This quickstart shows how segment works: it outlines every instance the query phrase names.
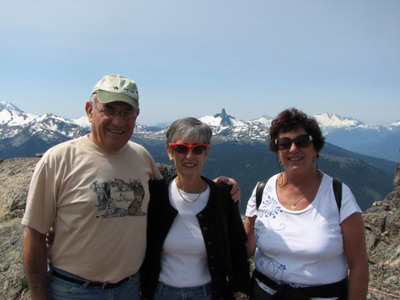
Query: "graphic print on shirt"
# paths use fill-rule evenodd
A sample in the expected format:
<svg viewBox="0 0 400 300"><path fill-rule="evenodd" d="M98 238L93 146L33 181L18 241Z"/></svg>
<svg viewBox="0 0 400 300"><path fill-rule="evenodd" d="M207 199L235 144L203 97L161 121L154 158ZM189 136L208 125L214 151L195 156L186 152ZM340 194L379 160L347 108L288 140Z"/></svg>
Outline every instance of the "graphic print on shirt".
<svg viewBox="0 0 400 300"><path fill-rule="evenodd" d="M90 189L97 195L97 202L96 206L99 213L95 218L109 218L133 216L144 216L146 213L142 211L142 205L145 193L143 186L140 179L129 179L129 183L123 180L115 178L114 180L95 181L89 185Z"/></svg>
<svg viewBox="0 0 400 300"><path fill-rule="evenodd" d="M277 232L285 230L286 228L285 222L283 222L285 214L278 202L278 200L272 195L275 195L275 191L271 185L267 185L262 196L262 201L257 212L257 217L255 221L255 235L257 247L254 258L256 262L257 269L261 272L269 277L279 280L281 280L286 269L286 266L278 261L264 254L262 250L266 246L268 249L269 240L272 238L277 238ZM264 237L261 240L260 237Z"/></svg>
<svg viewBox="0 0 400 300"><path fill-rule="evenodd" d="M276 223L275 221L277 217L281 217L284 212L279 204L277 199L273 196L275 192L271 185L267 185L264 190L262 197L262 201L259 208L257 212L256 227L259 222L266 223L261 227L257 229L260 230L265 230L265 227L274 230L283 230L286 226L282 223Z"/></svg>
<svg viewBox="0 0 400 300"><path fill-rule="evenodd" d="M280 263L274 259L263 254L262 251L258 250L255 254L255 258L257 261L257 266L258 270L267 275L268 277L280 280L283 278L284 271L286 270L286 265Z"/></svg>

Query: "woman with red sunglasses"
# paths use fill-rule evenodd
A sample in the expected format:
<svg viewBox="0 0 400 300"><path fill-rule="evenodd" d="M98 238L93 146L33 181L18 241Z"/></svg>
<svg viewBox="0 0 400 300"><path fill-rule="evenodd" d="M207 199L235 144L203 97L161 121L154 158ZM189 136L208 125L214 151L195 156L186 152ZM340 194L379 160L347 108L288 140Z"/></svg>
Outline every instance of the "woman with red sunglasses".
<svg viewBox="0 0 400 300"><path fill-rule="evenodd" d="M248 238L248 256L254 255L255 269L253 277L252 299L366 299L368 286L368 267L364 227L360 209L347 185L339 183L342 188L340 201L336 202L333 185L333 178L319 170L315 165L325 141L316 121L295 108L282 111L271 124L269 135L269 148L276 153L284 171L270 178L262 191L261 204L257 205L257 186L254 190L247 205L245 227Z"/></svg>
<svg viewBox="0 0 400 300"><path fill-rule="evenodd" d="M141 272L142 293L145 298L159 300L189 299L198 300L225 299L247 299L249 284L249 269L246 248L246 236L237 204L232 201L228 186L217 184L201 175L209 152L212 132L209 126L194 118L184 118L173 122L167 131L167 155L174 162L177 175L167 179L150 181L150 200L148 210L147 241L147 249Z"/></svg>

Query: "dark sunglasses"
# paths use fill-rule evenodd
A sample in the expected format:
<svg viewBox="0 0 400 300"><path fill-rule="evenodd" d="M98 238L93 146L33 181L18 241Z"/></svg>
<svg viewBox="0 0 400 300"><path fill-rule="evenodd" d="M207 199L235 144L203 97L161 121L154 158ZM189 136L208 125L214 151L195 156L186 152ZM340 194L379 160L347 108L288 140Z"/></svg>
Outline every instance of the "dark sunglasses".
<svg viewBox="0 0 400 300"><path fill-rule="evenodd" d="M192 150L193 153L198 155L202 153L210 148L210 145L208 144L201 144L191 145L179 143L169 143L168 146L172 148L175 152L177 152L181 154L186 154L190 151L188 150Z"/></svg>
<svg viewBox="0 0 400 300"><path fill-rule="evenodd" d="M290 149L293 143L297 146L295 147L302 148L307 147L311 145L313 140L311 135L305 134L304 135L300 135L292 139L288 137L283 137L275 139L275 145L277 146L278 150L285 150Z"/></svg>

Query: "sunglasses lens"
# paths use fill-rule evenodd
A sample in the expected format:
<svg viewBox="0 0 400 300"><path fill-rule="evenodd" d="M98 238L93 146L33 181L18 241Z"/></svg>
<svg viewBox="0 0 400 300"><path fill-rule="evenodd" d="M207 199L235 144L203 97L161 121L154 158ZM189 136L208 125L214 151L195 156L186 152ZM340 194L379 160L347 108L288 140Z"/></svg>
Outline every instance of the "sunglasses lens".
<svg viewBox="0 0 400 300"><path fill-rule="evenodd" d="M202 145L198 145L200 146L195 146L193 149L194 153L196 154L200 154L206 150L206 146Z"/></svg>
<svg viewBox="0 0 400 300"><path fill-rule="evenodd" d="M296 144L297 147L308 147L311 143L310 139L308 135L302 135L297 137L292 141Z"/></svg>
<svg viewBox="0 0 400 300"><path fill-rule="evenodd" d="M278 138L277 141L278 150L285 150L290 149L290 148L293 142L296 146L300 148L303 147L307 147L311 145L312 141L309 135L300 135L293 139L286 137Z"/></svg>
<svg viewBox="0 0 400 300"><path fill-rule="evenodd" d="M178 152L179 153L186 154L189 150L189 148L187 146L183 145L178 145L174 146L174 151Z"/></svg>
<svg viewBox="0 0 400 300"><path fill-rule="evenodd" d="M202 153L208 149L208 145L203 144L199 145L195 145L179 144L175 144L171 143L170 146L176 152L182 154L186 154L190 151L188 150L192 150L193 153L198 155Z"/></svg>
<svg viewBox="0 0 400 300"><path fill-rule="evenodd" d="M277 139L277 143L279 151L280 150L285 150L290 148L292 144L292 140L290 138L285 137Z"/></svg>

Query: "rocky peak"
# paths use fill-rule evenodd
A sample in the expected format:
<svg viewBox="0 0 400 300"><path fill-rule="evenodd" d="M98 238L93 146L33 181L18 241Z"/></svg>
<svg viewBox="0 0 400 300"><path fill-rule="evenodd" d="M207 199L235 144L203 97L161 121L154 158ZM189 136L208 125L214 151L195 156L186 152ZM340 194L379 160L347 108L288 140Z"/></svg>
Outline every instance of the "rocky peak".
<svg viewBox="0 0 400 300"><path fill-rule="evenodd" d="M220 117L221 119L221 123L219 125L229 127L227 126L232 126L232 122L230 118L233 118L227 114L226 113L225 109L224 107L220 113L214 115L215 118Z"/></svg>

